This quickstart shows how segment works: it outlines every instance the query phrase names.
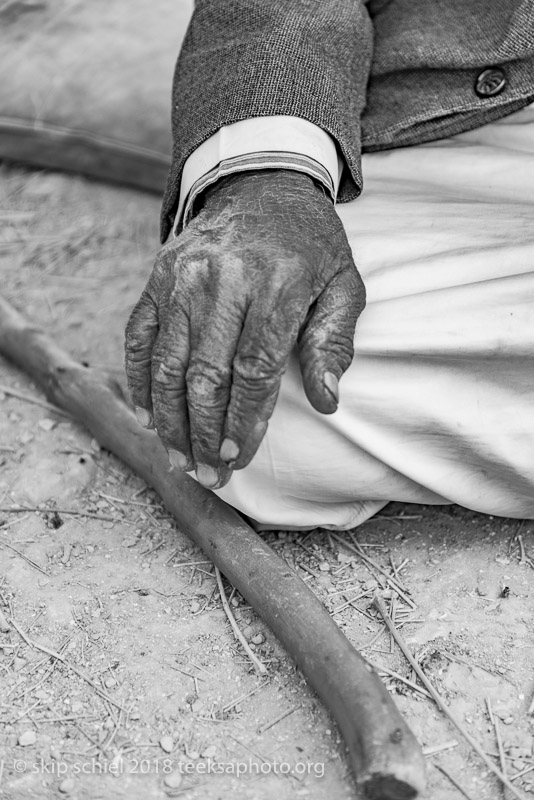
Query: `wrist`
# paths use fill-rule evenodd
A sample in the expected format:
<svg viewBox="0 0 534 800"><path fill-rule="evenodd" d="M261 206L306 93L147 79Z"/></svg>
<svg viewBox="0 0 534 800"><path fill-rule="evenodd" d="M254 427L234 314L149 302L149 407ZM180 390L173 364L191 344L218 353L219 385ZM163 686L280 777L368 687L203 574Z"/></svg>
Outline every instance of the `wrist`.
<svg viewBox="0 0 534 800"><path fill-rule="evenodd" d="M289 198L296 201L309 202L312 197L317 201L323 201L333 206L332 198L320 181L316 180L306 173L301 171L284 168L285 169L265 169L234 173L224 177L207 187L203 193L195 199L192 216L196 216L204 208L232 201L243 201L243 197L253 203L259 199L267 197L272 200L285 200Z"/></svg>

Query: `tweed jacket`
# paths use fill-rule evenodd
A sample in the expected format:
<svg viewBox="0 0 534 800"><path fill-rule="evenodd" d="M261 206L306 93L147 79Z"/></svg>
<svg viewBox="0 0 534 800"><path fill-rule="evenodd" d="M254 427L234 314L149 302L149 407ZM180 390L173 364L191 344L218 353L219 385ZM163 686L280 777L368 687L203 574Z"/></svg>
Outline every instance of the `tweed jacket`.
<svg viewBox="0 0 534 800"><path fill-rule="evenodd" d="M338 196L341 202L355 198L362 189L360 153L422 143L471 129L518 110L534 100L534 0L311 0L198 0L175 70L172 111L173 156L162 208L161 235L164 242L173 223L184 162L195 149L221 127L250 117L284 115L301 117L324 129L335 139L345 163Z"/></svg>

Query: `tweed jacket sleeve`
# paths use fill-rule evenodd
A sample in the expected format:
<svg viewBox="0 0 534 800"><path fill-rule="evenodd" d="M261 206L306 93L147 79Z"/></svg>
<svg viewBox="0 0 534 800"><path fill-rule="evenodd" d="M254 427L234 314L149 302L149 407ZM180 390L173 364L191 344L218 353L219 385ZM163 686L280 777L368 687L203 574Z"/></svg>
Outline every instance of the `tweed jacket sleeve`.
<svg viewBox="0 0 534 800"><path fill-rule="evenodd" d="M337 143L346 165L339 191L340 199L349 200L361 192L360 147L360 121L365 104L366 90L372 58L373 28L363 0L198 0L176 67L173 89L172 127L173 131L173 158L162 207L161 236L165 242L175 216L183 167L191 153L223 126L251 117L285 115L305 118L330 134Z"/></svg>

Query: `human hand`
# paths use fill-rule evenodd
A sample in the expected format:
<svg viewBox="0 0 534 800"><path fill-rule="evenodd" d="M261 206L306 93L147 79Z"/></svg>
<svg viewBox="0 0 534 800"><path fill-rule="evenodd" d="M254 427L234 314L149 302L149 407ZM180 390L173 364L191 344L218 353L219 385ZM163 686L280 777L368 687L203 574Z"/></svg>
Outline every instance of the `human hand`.
<svg viewBox="0 0 534 800"><path fill-rule="evenodd" d="M216 489L228 482L233 470L247 466L263 438L276 402L282 376L293 348L297 345L304 388L311 405L321 413L333 413L338 405L338 380L352 361L355 324L365 304L365 290L357 269L341 222L325 192L307 175L294 171L269 170L232 175L219 181L206 192L204 206L179 237L167 243L159 253L151 275L126 327L126 368L130 392L141 424L155 427L169 455L171 465L182 470L195 470L200 484Z"/></svg>

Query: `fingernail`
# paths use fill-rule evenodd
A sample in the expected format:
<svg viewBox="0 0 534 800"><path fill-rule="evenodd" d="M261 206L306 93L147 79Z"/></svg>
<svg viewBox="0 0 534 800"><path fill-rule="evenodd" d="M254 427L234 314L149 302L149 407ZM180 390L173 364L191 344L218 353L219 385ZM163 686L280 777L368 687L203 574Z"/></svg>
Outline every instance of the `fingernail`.
<svg viewBox="0 0 534 800"><path fill-rule="evenodd" d="M338 404L339 401L339 386L337 377L332 372L328 371L324 373L323 381L325 386Z"/></svg>
<svg viewBox="0 0 534 800"><path fill-rule="evenodd" d="M147 428L151 425L152 417L150 413L144 409L140 407L136 407L135 410L136 416L139 423L142 427Z"/></svg>
<svg viewBox="0 0 534 800"><path fill-rule="evenodd" d="M227 463L231 462L236 460L239 455L239 448L234 441L228 438L225 438L222 443L220 450L220 456L221 460Z"/></svg>
<svg viewBox="0 0 534 800"><path fill-rule="evenodd" d="M207 465L198 464L196 468L196 475L199 482L202 485L206 488L213 488L219 483L219 476L217 470Z"/></svg>
<svg viewBox="0 0 534 800"><path fill-rule="evenodd" d="M179 451L173 449L169 449L168 454L169 460L171 467L183 471L186 469L188 461L185 455Z"/></svg>

